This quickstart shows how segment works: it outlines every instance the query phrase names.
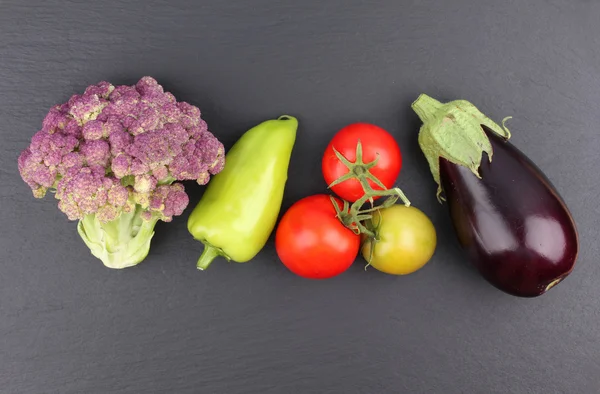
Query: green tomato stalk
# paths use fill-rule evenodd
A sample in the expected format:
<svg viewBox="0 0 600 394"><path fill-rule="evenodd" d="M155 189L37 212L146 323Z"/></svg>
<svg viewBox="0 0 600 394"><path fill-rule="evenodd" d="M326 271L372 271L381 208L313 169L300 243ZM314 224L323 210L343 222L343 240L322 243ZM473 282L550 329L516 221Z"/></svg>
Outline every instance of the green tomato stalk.
<svg viewBox="0 0 600 394"><path fill-rule="evenodd" d="M370 169L376 166L379 158L367 163L363 162L363 156L362 145L359 139L356 149L356 159L354 163L350 161L338 151L334 147L334 152L339 160L348 168L348 172L330 184L329 188L350 179L355 179L359 181L364 191L364 195L353 203L343 201L344 206L340 209L334 198L331 198L338 217L343 224L357 234L363 234L371 238L376 238L376 234L375 229L366 227L364 223L370 222L374 213L381 209L395 205L399 198L406 206L410 206L410 202L400 188L387 189L383 183L370 172ZM385 197L384 202L376 207L373 200L380 197ZM371 181L381 188L381 190L372 188L369 181ZM370 208L363 208L367 202L370 202Z"/></svg>

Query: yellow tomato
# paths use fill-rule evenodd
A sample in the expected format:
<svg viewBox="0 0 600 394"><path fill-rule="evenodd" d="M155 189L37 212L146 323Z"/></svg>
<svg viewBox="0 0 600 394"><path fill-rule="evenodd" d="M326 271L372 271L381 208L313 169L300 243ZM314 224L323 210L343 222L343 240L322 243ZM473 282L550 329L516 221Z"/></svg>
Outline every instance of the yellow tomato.
<svg viewBox="0 0 600 394"><path fill-rule="evenodd" d="M380 210L380 214L376 213L373 216L373 223L377 228L378 239L374 244L373 252L371 255L371 242L366 241L362 249L362 255L374 268L385 273L396 275L404 275L412 273L423 267L432 257L436 248L437 238L435 229L429 218L420 210L412 206L408 207L401 205L394 205L390 207Z"/></svg>

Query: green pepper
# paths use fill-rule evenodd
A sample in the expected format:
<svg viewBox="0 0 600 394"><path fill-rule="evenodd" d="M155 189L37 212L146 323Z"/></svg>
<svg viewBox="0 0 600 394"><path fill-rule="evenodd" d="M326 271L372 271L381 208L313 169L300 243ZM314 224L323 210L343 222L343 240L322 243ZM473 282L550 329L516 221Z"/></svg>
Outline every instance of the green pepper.
<svg viewBox="0 0 600 394"><path fill-rule="evenodd" d="M291 116L285 115L278 118L265 121L245 132L226 154L224 169L211 179L201 199L190 215L188 221L188 230L194 238L204 243L204 250L196 265L198 269L205 270L216 257L221 256L230 261L241 263L251 260L265 245L275 226L280 210L288 174L288 168L296 136L298 120Z"/></svg>

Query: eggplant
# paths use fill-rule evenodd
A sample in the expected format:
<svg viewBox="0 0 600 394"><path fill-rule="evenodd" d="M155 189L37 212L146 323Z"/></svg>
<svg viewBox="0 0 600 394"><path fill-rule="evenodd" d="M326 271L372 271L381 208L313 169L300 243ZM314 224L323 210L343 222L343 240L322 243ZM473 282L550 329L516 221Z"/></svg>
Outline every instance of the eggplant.
<svg viewBox="0 0 600 394"><path fill-rule="evenodd" d="M579 250L578 232L572 216L562 197L541 169L522 152L508 141L511 136L503 121L501 127L489 119L470 103L464 100L456 100L444 104L422 93L412 106L423 122L419 135L419 144L429 163L432 174L438 185L438 199L446 201L458 242L483 278L503 292L518 297L536 297L544 294L566 278L573 271Z"/></svg>

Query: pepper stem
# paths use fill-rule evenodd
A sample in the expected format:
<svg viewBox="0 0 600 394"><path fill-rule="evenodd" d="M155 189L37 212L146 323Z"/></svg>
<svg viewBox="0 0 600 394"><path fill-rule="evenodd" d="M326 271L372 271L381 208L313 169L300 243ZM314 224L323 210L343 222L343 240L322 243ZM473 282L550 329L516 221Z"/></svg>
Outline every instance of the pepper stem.
<svg viewBox="0 0 600 394"><path fill-rule="evenodd" d="M412 107L423 123L433 118L435 112L437 112L444 104L435 99L425 94L420 94L417 99L413 102Z"/></svg>
<svg viewBox="0 0 600 394"><path fill-rule="evenodd" d="M202 270L206 270L215 258L221 256L225 257L229 260L220 249L213 246L207 243L204 243L204 249L197 263L197 269Z"/></svg>

